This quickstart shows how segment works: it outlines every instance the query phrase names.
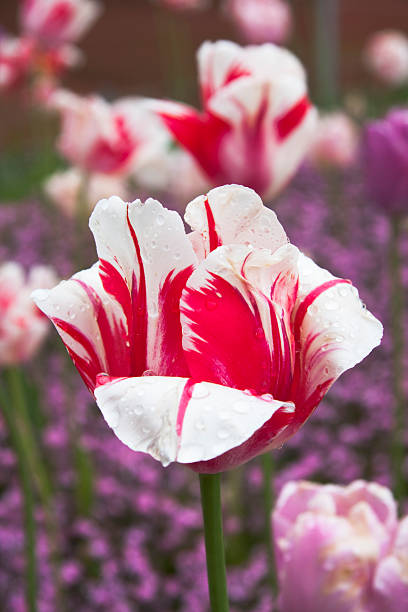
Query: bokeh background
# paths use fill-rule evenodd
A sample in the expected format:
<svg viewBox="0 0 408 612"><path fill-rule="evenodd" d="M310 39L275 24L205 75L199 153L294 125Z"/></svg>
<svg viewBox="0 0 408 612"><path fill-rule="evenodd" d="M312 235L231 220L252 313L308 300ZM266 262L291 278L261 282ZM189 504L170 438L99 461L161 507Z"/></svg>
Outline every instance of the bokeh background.
<svg viewBox="0 0 408 612"><path fill-rule="evenodd" d="M37 357L24 368L23 376L37 442L49 476L45 500L36 499L34 515L38 528L36 551L39 565L38 608L41 612L64 610L116 612L208 611L207 588L197 476L177 464L165 470L150 457L132 453L111 434L56 336L52 331ZM361 477L391 486L391 445L393 426L392 344L390 334L390 275L387 255L391 229L387 213L375 207L367 194L358 160L348 169L327 170L305 163L289 186L272 203L292 242L338 276L352 279L369 309L383 321L386 331L383 344L360 366L342 376L307 425L284 448L274 454L274 488L277 493L287 480L304 478L325 482L346 483ZM109 99L131 95L174 98L198 105L195 53L202 41L222 39L244 42L218 1L199 11L175 11L149 0L103 0L104 12L81 42L86 62L63 77L63 86L79 93L97 92ZM61 278L69 277L80 265L87 268L95 259L94 244L86 226L79 229L44 197L42 186L48 176L67 165L54 148L59 122L29 107L18 93L0 95L0 261L15 260L27 268L34 264L52 264ZM294 31L288 45L300 58L308 72L312 102L325 109L345 109L359 126L369 118L382 116L389 107L408 103L408 84L389 89L366 72L361 53L370 34L389 27L408 33L408 5L406 0L338 0L338 19L322 33L313 0L293 0ZM273 601L268 578L261 463L256 460L224 476L224 507L231 607L232 611L270 612ZM24 598L24 529L17 465L6 426L0 424L0 608L13 612L26 610ZM1 0L0 24L7 32L18 32L16 0ZM408 231L400 239L405 297L408 284ZM331 42L326 67L320 63L327 36ZM182 210L187 203L170 200L167 204ZM405 336L408 312L405 304Z"/></svg>

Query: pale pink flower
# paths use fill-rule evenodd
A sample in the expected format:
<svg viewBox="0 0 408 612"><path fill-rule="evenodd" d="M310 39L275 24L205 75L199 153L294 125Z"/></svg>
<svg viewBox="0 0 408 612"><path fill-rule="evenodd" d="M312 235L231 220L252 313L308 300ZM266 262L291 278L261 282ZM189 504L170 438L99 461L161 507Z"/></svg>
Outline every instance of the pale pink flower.
<svg viewBox="0 0 408 612"><path fill-rule="evenodd" d="M227 3L227 11L239 29L242 35L247 42L257 44L267 42L282 44L287 40L290 34L292 26L292 15L290 6L285 0L230 0Z"/></svg>
<svg viewBox="0 0 408 612"><path fill-rule="evenodd" d="M343 112L334 112L320 117L317 126L315 136L313 140L309 155L312 160L318 164L343 168L351 166L356 160L359 144L359 136L357 127L353 121Z"/></svg>
<svg viewBox="0 0 408 612"><path fill-rule="evenodd" d="M33 50L33 44L27 39L14 37L4 34L0 34L0 90L9 90L21 84L25 79L29 73L32 60Z"/></svg>
<svg viewBox="0 0 408 612"><path fill-rule="evenodd" d="M389 489L374 483L356 481L348 486L322 485L305 482L292 482L285 485L278 499L273 516L273 524L280 591L280 608L286 612L313 612L328 610L332 612L379 612L404 610L408 601L407 548L407 519L398 524L396 503Z"/></svg>
<svg viewBox="0 0 408 612"><path fill-rule="evenodd" d="M44 191L54 204L66 215L72 217L77 213L80 198L85 198L85 204L87 207L87 211L91 211L99 200L115 195L125 199L128 197L128 191L125 180L119 176L114 176L103 174L93 174L86 178L79 168L70 168L70 169L56 173L47 179L44 185ZM81 192L85 184L85 194Z"/></svg>
<svg viewBox="0 0 408 612"><path fill-rule="evenodd" d="M50 106L56 109L61 113L62 121L61 131L57 145L60 152L73 164L89 172L112 174L126 172L138 147L138 140L134 134L127 116L118 108L97 96L81 97L70 92L61 90L56 92L50 100Z"/></svg>
<svg viewBox="0 0 408 612"><path fill-rule="evenodd" d="M295 172L308 151L315 124L315 112L308 99L305 74L302 65L290 52L272 44L257 46L241 47L231 42L221 41L214 43L205 42L198 51L199 76L204 111L200 112L184 104L156 100L154 107L175 139L193 156L212 185L221 185L225 183L239 183L253 188L263 197L269 199L283 187Z"/></svg>
<svg viewBox="0 0 408 612"><path fill-rule="evenodd" d="M147 452L166 465L176 460L200 472L216 472L229 469L284 442L301 427L339 375L363 359L381 341L382 325L365 308L350 281L335 278L290 244L274 212L264 206L255 192L248 188L233 185L217 188L189 203L184 219L194 231L187 235L181 217L154 200L126 203L116 197L97 203L89 223L95 238L99 262L49 291L37 291L33 296L37 305L53 321L83 379L93 393L106 420L120 440L134 450Z"/></svg>
<svg viewBox="0 0 408 612"><path fill-rule="evenodd" d="M0 365L11 365L23 362L31 358L39 348L49 328L49 322L33 303L30 296L32 291L40 287L52 287L58 279L51 268L40 266L34 266L26 277L23 268L17 263L9 262L0 266Z"/></svg>
<svg viewBox="0 0 408 612"><path fill-rule="evenodd" d="M23 0L21 10L21 24L24 32L43 45L54 47L75 42L87 31L99 15L101 11L101 5L94 0Z"/></svg>
<svg viewBox="0 0 408 612"><path fill-rule="evenodd" d="M375 33L369 40L364 51L364 59L366 64L369 69L379 80L388 85L395 86L408 81L408 37L401 32L392 30L386 30Z"/></svg>

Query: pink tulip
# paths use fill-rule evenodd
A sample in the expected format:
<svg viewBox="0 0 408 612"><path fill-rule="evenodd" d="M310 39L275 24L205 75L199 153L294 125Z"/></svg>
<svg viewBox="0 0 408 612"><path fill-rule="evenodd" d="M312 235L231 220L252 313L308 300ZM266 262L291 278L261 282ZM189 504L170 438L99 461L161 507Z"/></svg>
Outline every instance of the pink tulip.
<svg viewBox="0 0 408 612"><path fill-rule="evenodd" d="M407 550L407 518L398 525L396 504L390 491L378 484L357 481L348 486L322 485L305 482L291 482L284 487L278 499L273 516L276 555L280 588L280 609L286 612L312 612L329 610L333 612L379 612L405 610L408 602L408 580L406 572Z"/></svg>
<svg viewBox="0 0 408 612"><path fill-rule="evenodd" d="M194 231L186 236L182 218L153 199L128 204L116 197L98 203L89 221L100 259L92 268L78 273L50 291L38 291L33 296L38 307L53 321L74 362L110 426L121 441L134 450L147 452L166 465L172 461L188 464L196 471L211 473L229 469L284 442L304 423L337 377L365 357L381 340L382 326L364 307L350 281L335 278L290 244L274 212L264 206L255 192L243 186L223 186L193 200L186 209L185 219Z"/></svg>
<svg viewBox="0 0 408 612"><path fill-rule="evenodd" d="M78 204L81 198L84 199L89 211L91 211L96 203L101 199L109 197L113 194L117 194L122 198L126 198L128 194L126 184L122 177L114 176L103 174L92 174L86 182L86 193L81 195L81 190L85 180L82 172L76 168L69 169L55 174L48 178L44 186L45 193L60 210L66 215L70 217L74 217L78 209Z"/></svg>
<svg viewBox="0 0 408 612"><path fill-rule="evenodd" d="M32 59L33 47L30 41L23 38L16 38L4 34L0 34L0 90L10 90L16 87L22 83L29 72Z"/></svg>
<svg viewBox="0 0 408 612"><path fill-rule="evenodd" d="M234 21L245 39L250 43L257 44L267 42L282 44L288 39L292 25L292 16L290 7L288 3L282 0L230 0L227 4L227 10L231 17Z"/></svg>
<svg viewBox="0 0 408 612"><path fill-rule="evenodd" d="M408 80L408 37L404 34L400 32L392 30L387 30L375 33L367 43L364 54L366 64L370 71L381 81L386 84L394 86L404 83Z"/></svg>
<svg viewBox="0 0 408 612"><path fill-rule="evenodd" d="M100 14L102 6L94 0L23 0L21 11L21 24L24 32L43 45L53 47L75 42L86 32Z"/></svg>
<svg viewBox="0 0 408 612"><path fill-rule="evenodd" d="M58 143L58 149L72 164L90 172L112 174L126 171L138 146L126 114L114 106L109 104L101 98L95 96L81 97L66 91L57 91L50 101L50 105L59 110L62 116L62 128Z"/></svg>
<svg viewBox="0 0 408 612"><path fill-rule="evenodd" d="M30 295L34 289L41 287L52 287L57 280L55 275L51 269L43 266L34 266L26 279L21 265L10 262L0 266L0 365L11 365L23 362L31 358L35 353L44 339L49 327L48 321L36 307L31 300Z"/></svg>
<svg viewBox="0 0 408 612"><path fill-rule="evenodd" d="M311 108L307 95L305 74L300 62L288 51L270 44L243 48L231 42L221 41L214 43L205 42L198 51L199 74L204 111L200 113L187 105L169 102L156 102L156 110L180 145L192 154L212 184L239 183L253 188L265 198L270 198L280 190L294 173L308 150L315 123L315 111Z"/></svg>
<svg viewBox="0 0 408 612"><path fill-rule="evenodd" d="M359 143L357 128L351 119L345 114L341 112L335 112L321 117L318 122L315 136L310 151L310 158L317 164L332 166L343 168L349 167L356 161Z"/></svg>

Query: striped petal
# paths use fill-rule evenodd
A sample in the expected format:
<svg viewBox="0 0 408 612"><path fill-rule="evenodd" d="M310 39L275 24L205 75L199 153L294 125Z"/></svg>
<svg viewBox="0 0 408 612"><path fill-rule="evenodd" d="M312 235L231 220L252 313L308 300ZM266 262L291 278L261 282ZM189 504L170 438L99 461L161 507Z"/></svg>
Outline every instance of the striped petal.
<svg viewBox="0 0 408 612"><path fill-rule="evenodd" d="M221 245L236 244L242 244L251 245L258 248L265 248L274 251L288 242L286 234L273 211L264 206L262 200L252 189L236 185L226 185L212 190L205 196L200 196L194 199L186 208L185 219L192 229L200 233L203 241L203 250L207 254Z"/></svg>
<svg viewBox="0 0 408 612"><path fill-rule="evenodd" d="M297 354L297 360L291 396L297 407L296 420L300 425L316 406L330 386L342 373L351 368L367 356L381 341L383 330L381 323L369 312L359 298L358 292L349 281L335 277L326 270L319 267L308 257L301 255L299 259L299 289L292 322L294 331Z"/></svg>
<svg viewBox="0 0 408 612"><path fill-rule="evenodd" d="M146 452L166 465L174 461L190 464L210 461L242 445L276 415L280 414L278 433L290 422L293 408L291 404L279 402L269 396L257 397L245 392L205 382L195 382L191 379L175 377L145 377L113 380L102 375L99 380L101 384L95 391L95 397L107 423L114 431L118 438L133 450Z"/></svg>
<svg viewBox="0 0 408 612"><path fill-rule="evenodd" d="M99 260L91 269L82 272L48 292L36 293L34 297L39 308L53 320L74 361L90 389L94 388L96 375L103 370L113 376L142 375L144 371L155 368L156 372L167 374L187 373L183 358L178 303L181 292L196 260L192 246L185 234L182 221L177 213L164 209L159 202L150 199L144 204L138 201L126 205L118 196L98 202L90 221L90 226L95 238Z"/></svg>

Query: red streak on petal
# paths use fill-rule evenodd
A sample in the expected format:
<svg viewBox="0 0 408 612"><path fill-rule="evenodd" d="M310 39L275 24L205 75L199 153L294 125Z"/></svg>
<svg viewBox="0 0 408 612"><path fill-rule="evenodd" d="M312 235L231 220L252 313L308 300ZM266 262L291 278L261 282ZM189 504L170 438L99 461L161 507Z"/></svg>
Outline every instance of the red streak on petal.
<svg viewBox="0 0 408 612"><path fill-rule="evenodd" d="M231 285L223 277L210 273L203 285L197 288L186 287L182 295L181 310L187 319L186 326L190 331L188 341L188 348L185 348L186 358L192 376L197 380L202 380L240 389L253 388L259 395L270 391L271 373L271 355L255 300L252 301L252 310L239 290Z"/></svg>
<svg viewBox="0 0 408 612"><path fill-rule="evenodd" d="M189 151L196 160L209 179L216 182L220 175L220 146L222 140L231 127L227 122L210 113L200 114L193 109L188 109L184 114L176 115L168 114L160 111L159 115L180 145Z"/></svg>
<svg viewBox="0 0 408 612"><path fill-rule="evenodd" d="M186 411L190 400L192 396L193 389L196 382L191 378L187 380L180 398L178 411L176 423L176 432L178 437L181 437L183 423Z"/></svg>
<svg viewBox="0 0 408 612"><path fill-rule="evenodd" d="M209 236L209 246L210 252L216 249L217 247L222 245L220 238L216 230L215 222L212 210L209 203L208 198L205 198L205 208L207 217L207 221Z"/></svg>
<svg viewBox="0 0 408 612"><path fill-rule="evenodd" d="M130 293L129 288L125 280L118 270L109 261L101 259L99 262L99 272L102 284L106 292L109 294L119 303L123 310L128 324L129 330L131 326L132 309Z"/></svg>
<svg viewBox="0 0 408 612"><path fill-rule="evenodd" d="M301 123L311 106L307 97L305 96L286 112L275 120L275 126L278 137L281 141L287 138Z"/></svg>
<svg viewBox="0 0 408 612"><path fill-rule="evenodd" d="M175 274L172 270L167 276L160 290L158 299L159 311L159 318L156 338L154 363L152 364L154 371L160 372L161 376L174 376L189 377L189 372L182 345L182 332L180 318L180 302L181 294L185 286L188 279L192 273L194 267L190 266Z"/></svg>
<svg viewBox="0 0 408 612"><path fill-rule="evenodd" d="M87 359L81 357L71 348L66 345L66 347L70 355L84 380L89 388L93 391L95 384L97 374L103 370L103 366L97 353L96 348L92 342L84 335L82 331L72 324L57 317L53 317L52 320L55 326L71 337L76 342L81 345L84 350L88 355Z"/></svg>
<svg viewBox="0 0 408 612"><path fill-rule="evenodd" d="M146 359L147 361L147 327L148 323L147 316L147 297L145 272L139 244L135 231L129 217L129 205L127 208L127 224L134 246L139 267L139 277L138 282L134 274L132 281L132 305L133 313L132 318L133 324L129 331L132 356L132 372L134 376L140 376L147 368Z"/></svg>

